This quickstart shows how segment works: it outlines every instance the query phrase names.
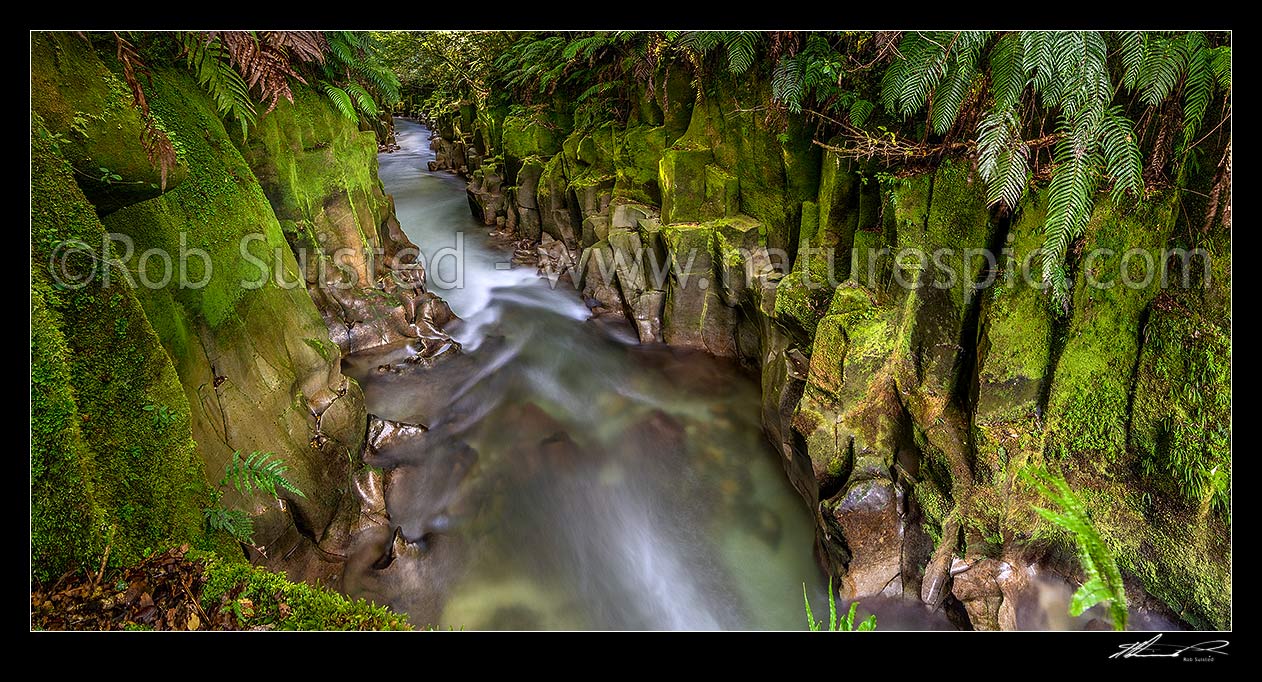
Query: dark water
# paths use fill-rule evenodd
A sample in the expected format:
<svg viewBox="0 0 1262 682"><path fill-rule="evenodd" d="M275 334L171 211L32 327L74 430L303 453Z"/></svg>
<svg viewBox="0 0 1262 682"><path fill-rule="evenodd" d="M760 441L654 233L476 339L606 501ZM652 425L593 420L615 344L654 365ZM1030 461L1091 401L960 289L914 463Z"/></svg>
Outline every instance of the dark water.
<svg viewBox="0 0 1262 682"><path fill-rule="evenodd" d="M349 358L346 370L363 383L370 412L388 418L424 423L431 429L412 451L385 453L394 466L387 501L392 521L422 546L381 570L370 567L389 541L385 534L362 541L347 569L347 590L402 609L417 623L469 629L803 629L803 583L819 604L827 598L813 553L813 524L804 503L791 488L760 428L758 386L735 366L702 354L638 345L630 327L593 321L579 295L564 281L553 288L530 267L508 267L509 252L489 243L486 228L471 218L462 181L449 173L428 173L428 130L408 121L396 121L400 151L381 156L380 174L406 233L427 254L462 247L462 273L451 255L429 264L431 289L443 296L463 321L447 328L467 350L463 356L398 375L376 373L375 366L404 358L404 349Z"/></svg>

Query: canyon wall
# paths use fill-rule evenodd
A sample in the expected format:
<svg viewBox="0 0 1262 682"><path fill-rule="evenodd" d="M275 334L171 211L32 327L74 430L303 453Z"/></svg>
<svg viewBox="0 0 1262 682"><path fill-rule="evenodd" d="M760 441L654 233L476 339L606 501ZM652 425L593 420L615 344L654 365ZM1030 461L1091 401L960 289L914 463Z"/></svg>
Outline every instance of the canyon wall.
<svg viewBox="0 0 1262 682"><path fill-rule="evenodd" d="M226 128L212 101L182 67L153 64L145 88L152 115L176 148L179 162L163 181L141 146L142 123L114 58L75 34L33 34L32 412L36 415L32 458L33 564L42 578L99 561L105 546L121 566L168 545L186 542L286 571L291 578L337 586L350 532L366 522L354 482L368 474L362 458L369 422L359 385L340 371L342 353L413 338L422 357L454 347L441 329L451 311L424 288L424 277L376 176L377 136L342 117L312 89L296 88L294 102L281 101L243 140L240 129ZM246 511L254 521L253 547L238 547L225 534L208 532L200 517L234 452L246 456L255 451L272 453L289 466L288 478L305 494L245 495L224 487L224 505ZM68 287L52 275L64 261L89 277ZM62 257L58 244L80 238L92 252Z"/></svg>
<svg viewBox="0 0 1262 682"><path fill-rule="evenodd" d="M636 94L626 118L575 130L563 105L479 110L471 104L433 122L437 168L467 176L471 210L489 227L511 232L538 255L541 270L573 279L596 315L624 315L645 343L662 342L738 358L761 376L764 426L790 478L816 516L818 555L849 598L883 593L943 605L976 628L1014 628L1014 597L1033 565L1073 575L1073 541L1032 510L1045 503L1020 477L1026 465L1051 465L1081 493L1133 591L1194 627L1230 626L1230 525L1222 476L1230 477L1230 237L1196 239L1204 255L1167 258L1166 249L1190 245L1175 190L1166 190L1137 205L1114 204L1101 194L1081 247L1094 257L1074 268L1072 307L1058 311L1040 283L1044 193L1034 190L1011 214L988 208L982 183L966 158L906 169L845 158L816 144L801 118L771 119L769 84L747 74L739 82L722 73L694 81L677 65ZM1090 285L1106 272L1114 286ZM1177 284L1186 267L1192 285Z"/></svg>

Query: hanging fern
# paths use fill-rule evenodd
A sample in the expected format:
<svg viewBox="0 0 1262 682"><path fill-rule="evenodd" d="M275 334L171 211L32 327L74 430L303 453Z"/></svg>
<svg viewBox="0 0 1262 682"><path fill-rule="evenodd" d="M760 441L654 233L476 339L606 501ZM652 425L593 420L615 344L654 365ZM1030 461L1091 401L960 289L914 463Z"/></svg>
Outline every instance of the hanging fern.
<svg viewBox="0 0 1262 682"><path fill-rule="evenodd" d="M347 83L345 91L354 101L356 107L367 116L374 117L378 116L379 110L371 94L361 85L355 82Z"/></svg>
<svg viewBox="0 0 1262 682"><path fill-rule="evenodd" d="M345 90L327 82L321 84L323 90L336 109L345 117L352 121L358 121L358 117L351 97Z"/></svg>
<svg viewBox="0 0 1262 682"><path fill-rule="evenodd" d="M1124 585L1114 557L1100 536L1091 520L1084 504L1063 479L1042 469L1030 468L1023 472L1026 479L1043 497L1057 506L1059 511L1034 508L1040 516L1070 534L1076 543L1079 559L1087 579L1072 596L1069 611L1070 615L1077 616L1099 603L1105 603L1114 630L1126 630L1128 614Z"/></svg>
<svg viewBox="0 0 1262 682"><path fill-rule="evenodd" d="M724 41L728 59L728 68L731 73L737 75L745 73L753 65L758 34L754 32L733 32L725 35Z"/></svg>
<svg viewBox="0 0 1262 682"><path fill-rule="evenodd" d="M240 124L243 139L257 118L257 113L249 93L249 87L239 73L231 66L227 52L219 41L203 34L187 32L175 34L184 53L188 67L192 70L200 86L211 96L221 116L230 116Z"/></svg>

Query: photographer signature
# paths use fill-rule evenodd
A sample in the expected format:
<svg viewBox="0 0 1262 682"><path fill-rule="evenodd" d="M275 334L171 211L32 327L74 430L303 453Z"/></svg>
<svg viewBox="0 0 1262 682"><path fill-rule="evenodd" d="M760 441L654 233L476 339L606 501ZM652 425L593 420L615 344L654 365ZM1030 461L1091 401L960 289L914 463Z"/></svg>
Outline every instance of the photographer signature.
<svg viewBox="0 0 1262 682"><path fill-rule="evenodd" d="M1146 641L1121 645L1119 650L1111 655L1109 659L1124 658L1182 658L1186 654L1190 655L1199 654L1228 654L1223 649L1230 643L1226 640L1211 640L1191 645L1182 645L1164 644L1158 643L1163 634L1158 634Z"/></svg>

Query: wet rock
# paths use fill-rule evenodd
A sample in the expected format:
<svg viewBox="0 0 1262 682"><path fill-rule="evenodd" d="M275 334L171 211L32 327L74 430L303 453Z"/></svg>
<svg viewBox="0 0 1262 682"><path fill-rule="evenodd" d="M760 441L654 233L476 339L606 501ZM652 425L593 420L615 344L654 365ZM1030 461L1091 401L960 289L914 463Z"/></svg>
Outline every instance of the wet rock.
<svg viewBox="0 0 1262 682"><path fill-rule="evenodd" d="M413 442L429 430L427 426L385 419L369 414L368 419L368 428L365 446L365 461L371 463L385 451Z"/></svg>
<svg viewBox="0 0 1262 682"><path fill-rule="evenodd" d="M952 567L952 593L964 606L975 630L1017 630L1016 610L1017 595L1027 582L1025 572L1002 560L991 558L982 558L968 562L956 559Z"/></svg>
<svg viewBox="0 0 1262 682"><path fill-rule="evenodd" d="M843 585L843 597L849 599L884 593L894 596L902 595L900 582L902 534L900 514L901 496L895 485L886 478L872 478L851 483L839 497L828 503L832 505L831 515L844 536L845 543L852 555Z"/></svg>

